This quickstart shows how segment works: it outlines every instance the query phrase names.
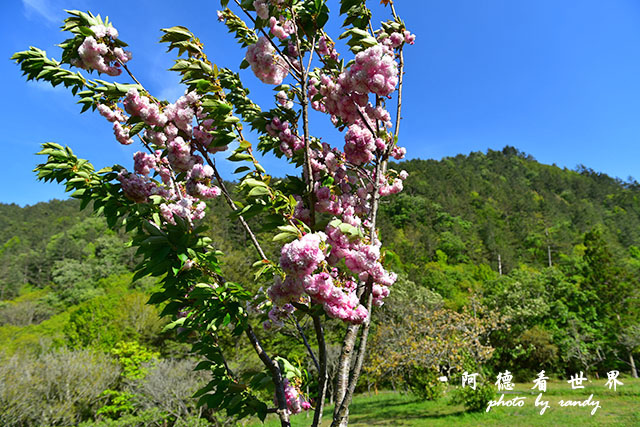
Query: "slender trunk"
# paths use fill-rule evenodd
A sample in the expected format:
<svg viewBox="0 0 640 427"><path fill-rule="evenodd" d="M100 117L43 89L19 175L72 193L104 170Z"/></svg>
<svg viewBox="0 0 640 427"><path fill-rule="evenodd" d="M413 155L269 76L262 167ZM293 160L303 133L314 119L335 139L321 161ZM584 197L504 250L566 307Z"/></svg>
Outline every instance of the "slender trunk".
<svg viewBox="0 0 640 427"><path fill-rule="evenodd" d="M548 262L548 266L551 267L552 267L551 250L551 248L549 240L549 232L547 228L545 231L545 232L547 239L547 248Z"/></svg>
<svg viewBox="0 0 640 427"><path fill-rule="evenodd" d="M499 275L502 275L502 265L501 256L502 255L498 254L498 265Z"/></svg>
<svg viewBox="0 0 640 427"><path fill-rule="evenodd" d="M348 387L342 401L336 401L336 410L334 410L334 420L331 426L346 426L348 423L349 406L351 403L360 374L363 363L366 350L369 329L370 325L371 315L369 315L363 324L361 337L355 364L351 373ZM367 293L366 297L367 301L367 308L369 312L371 312L372 304L372 294L371 290L372 284L370 281L367 285Z"/></svg>
<svg viewBox="0 0 640 427"><path fill-rule="evenodd" d="M635 361L633 355L631 351L629 351L629 358L631 369L631 371L632 377L637 379L638 377L638 373L636 368Z"/></svg>
<svg viewBox="0 0 640 427"><path fill-rule="evenodd" d="M315 427L321 423L327 388L327 363L326 344L324 338L324 333L322 323L320 317L317 315L312 315L318 343L319 370L318 381L318 393L312 426Z"/></svg>
<svg viewBox="0 0 640 427"><path fill-rule="evenodd" d="M337 368L334 395L334 400L335 404L334 411L334 420L337 416L340 409L340 405L343 400L346 393L349 382L349 374L353 352L360 325L349 324L346 331Z"/></svg>

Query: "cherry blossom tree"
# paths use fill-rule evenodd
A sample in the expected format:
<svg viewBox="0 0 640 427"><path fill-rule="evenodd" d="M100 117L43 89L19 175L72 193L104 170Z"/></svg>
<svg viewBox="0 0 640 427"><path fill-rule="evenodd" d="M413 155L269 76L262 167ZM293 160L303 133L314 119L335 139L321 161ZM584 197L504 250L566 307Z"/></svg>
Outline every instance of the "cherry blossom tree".
<svg viewBox="0 0 640 427"><path fill-rule="evenodd" d="M149 275L161 277L162 290L151 297L150 303L160 304L177 332L193 341L193 350L203 359L196 368L211 371L212 381L196 394L200 404L241 417L255 414L262 418L275 411L285 427L291 414L314 408L313 426L321 422L328 380L324 325L328 317L341 320L346 327L335 380L336 401L332 425L347 425L349 407L364 362L372 310L386 299L397 276L386 269L375 222L380 198L400 192L408 174L388 168L390 158L402 159L406 151L398 143L402 103L403 49L415 39L397 15L392 0L383 0L390 16L375 30L364 0L341 0L344 32L334 40L324 29L330 15L325 0L236 0L232 10L224 0L218 17L247 52L240 68L250 68L262 83L274 87L274 104L266 111L252 101L238 74L212 64L199 39L185 27L165 28L160 41L179 54L171 70L179 73L186 93L173 102L154 97L134 75L135 59L110 21L88 12L70 11L62 29L71 35L62 45L62 60L49 59L44 51L33 47L13 56L28 78L63 85L78 97L83 111L96 111L112 125L115 141L126 146L138 142L142 150L134 154L132 171L118 165L97 171L87 160L77 158L69 148L47 142L40 153L48 160L36 168L39 179L64 183L68 192L107 218L109 227L129 230L141 260L133 279ZM247 286L226 280L220 254L205 235L201 220L207 212L206 200L222 196L255 248L255 280L267 289L252 293ZM299 329L317 374L317 388L305 396L300 386L300 372L283 355L273 356L259 336L274 333L291 317L308 317L314 325L316 349ZM231 328L233 336L245 336L265 368L247 381L232 370L217 339L222 327ZM332 124L344 134L344 144L332 145L309 133L310 108L325 114ZM281 157L302 170L299 178L276 179L260 165L255 152ZM246 219L257 216L281 247L279 259L270 259ZM238 164L238 185L231 192L215 165L221 155ZM246 126L260 135L257 147L243 137ZM261 400L258 391L269 386L275 395L273 402ZM343 58L336 50L336 40L344 39L349 51ZM110 76L110 80L92 79L78 69L99 77Z"/></svg>

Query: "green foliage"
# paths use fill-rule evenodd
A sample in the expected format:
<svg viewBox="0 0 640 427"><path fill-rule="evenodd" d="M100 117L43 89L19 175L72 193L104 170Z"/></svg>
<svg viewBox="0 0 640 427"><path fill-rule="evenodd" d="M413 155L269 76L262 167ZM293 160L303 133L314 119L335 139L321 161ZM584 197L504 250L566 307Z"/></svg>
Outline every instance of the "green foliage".
<svg viewBox="0 0 640 427"><path fill-rule="evenodd" d="M156 337L160 332L164 322L159 319L157 309L145 304L148 298L145 294L123 290L118 293L117 288L111 290L108 294L94 298L78 305L69 311L69 320L63 329L68 345L75 348L92 347L102 349L106 351L112 349L119 341L136 340L148 342Z"/></svg>
<svg viewBox="0 0 640 427"><path fill-rule="evenodd" d="M132 413L136 409L135 400L135 394L115 390L107 389L99 396L106 399L107 403L96 411L96 415L103 416L114 419L120 418L126 414Z"/></svg>
<svg viewBox="0 0 640 427"><path fill-rule="evenodd" d="M410 392L423 400L435 400L442 396L446 389L446 383L439 380L441 373L433 368L415 365L406 372L404 382L408 385Z"/></svg>
<svg viewBox="0 0 640 427"><path fill-rule="evenodd" d="M460 403L464 405L466 411L473 412L482 412L486 410L488 403L496 397L496 390L495 386L489 382L482 382L477 385L475 390L468 386L456 388L453 393L452 400L453 403Z"/></svg>
<svg viewBox="0 0 640 427"><path fill-rule="evenodd" d="M110 352L116 357L122 369L122 376L127 379L135 380L144 378L148 372L148 366L153 364L153 361L159 357L158 353L149 350L142 346L137 342L134 341L118 342Z"/></svg>

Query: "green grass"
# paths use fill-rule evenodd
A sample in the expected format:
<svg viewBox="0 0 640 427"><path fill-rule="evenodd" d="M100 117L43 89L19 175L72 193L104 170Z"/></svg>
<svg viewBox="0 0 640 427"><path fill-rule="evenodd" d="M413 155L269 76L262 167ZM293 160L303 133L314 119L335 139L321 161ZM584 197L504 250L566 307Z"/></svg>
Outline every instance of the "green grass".
<svg viewBox="0 0 640 427"><path fill-rule="evenodd" d="M640 381L629 378L622 378L624 386L619 386L616 392L605 387L606 380L595 380L585 383L585 389L573 390L566 381L549 381L543 399L549 401L550 407L543 415L539 414L540 408L536 408L534 404L537 394L532 392L530 383L516 384L514 394L505 394L505 400L518 396L526 397L523 408L505 407L493 408L489 413L485 412L470 413L464 411L463 405L449 405L449 394L436 401L421 401L412 396L393 392L382 392L376 395L357 395L350 409L350 426L480 426L640 426ZM593 393L592 401L599 401L600 407L593 416L590 414L593 407L559 407L560 400L585 400ZM307 426L311 424L313 413L292 416L292 426ZM270 415L265 424L270 427L279 425L277 417ZM330 423L330 417L325 415L322 425L327 427ZM327 407L325 413L331 414L333 407ZM260 426L259 421L249 425Z"/></svg>

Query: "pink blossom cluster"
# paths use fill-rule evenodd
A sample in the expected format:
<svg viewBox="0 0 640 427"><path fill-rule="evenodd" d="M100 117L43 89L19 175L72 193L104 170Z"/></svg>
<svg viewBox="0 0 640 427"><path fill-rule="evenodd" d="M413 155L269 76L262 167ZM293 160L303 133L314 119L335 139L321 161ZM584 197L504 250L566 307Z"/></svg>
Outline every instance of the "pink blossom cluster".
<svg viewBox="0 0 640 427"><path fill-rule="evenodd" d="M114 134L117 141L124 145L129 145L133 143L133 139L130 137L130 133L128 128L122 126L120 122L114 122L113 125Z"/></svg>
<svg viewBox="0 0 640 427"><path fill-rule="evenodd" d="M326 236L323 232L318 233L309 233L294 241L284 245L281 251L280 264L284 271L288 274L297 277L306 276L314 272L321 262L326 258L323 250L320 246L324 244Z"/></svg>
<svg viewBox="0 0 640 427"><path fill-rule="evenodd" d="M200 96L195 91L191 91L180 97L175 103L167 105L164 109L164 113L169 121L173 123L178 129L190 134L192 131L192 123L196 113L195 107L200 100Z"/></svg>
<svg viewBox="0 0 640 427"><path fill-rule="evenodd" d="M124 115L123 111L118 108L111 109L106 105L102 104L98 104L97 109L101 115L109 121L113 123L114 134L117 141L124 145L130 145L134 141L130 138L129 129L120 124L127 121L127 117Z"/></svg>
<svg viewBox="0 0 640 427"><path fill-rule="evenodd" d="M358 224L359 218L353 215L367 215L370 205L368 200L373 189L372 184L362 187L357 185L359 181L356 176L348 174L345 162L345 154L323 142L322 151L314 149L311 153L311 164L316 184L314 188L316 199L315 209L319 212L328 213L337 216L344 215L348 222ZM330 187L319 184L326 175L333 177L333 192ZM297 209L304 213L303 207L298 205ZM364 175L362 179L368 179Z"/></svg>
<svg viewBox="0 0 640 427"><path fill-rule="evenodd" d="M205 205L202 200L220 196L221 189L211 183L214 174L211 167L203 164L203 159L194 152L199 145L210 152L220 151L227 147L212 147L213 136L208 132L212 129L212 121L204 119L199 96L194 92L187 93L172 104L162 104L140 93L134 88L127 93L122 102L124 110L132 116L141 119L148 127L145 131L145 141L157 150L151 154L139 152L134 154L134 174L124 171L119 177L124 193L129 199L141 203L147 202L149 195L155 194L164 198L166 202L160 205L161 216L168 223L175 224L174 215L182 217L191 224L204 216ZM118 106L97 105L99 113L113 123L117 140L124 144L132 143L127 126L122 124L130 119ZM159 185L149 179L152 169L161 179L163 183ZM172 174L186 172L184 181L176 181ZM196 118L203 119L194 127L193 123Z"/></svg>
<svg viewBox="0 0 640 427"><path fill-rule="evenodd" d="M360 304L353 281L347 279L343 287L336 286L334 282L338 275L337 269L332 270L331 274L323 271L313 274L326 260L331 265L336 265L340 259L344 259L347 266L361 280L367 280L370 274L376 285L374 298L378 304L388 295L387 287L395 281L393 274L386 272L379 262L379 246L350 241L348 237L341 233L338 228L329 226L326 230L333 235L329 238L323 233L310 233L297 240L283 246L279 263L287 275L284 281L279 275L268 291L268 295L276 307L270 313L270 321L275 321L276 315L284 304L299 300L305 293L311 297L312 301L321 304L329 316L353 323L360 323L366 319L368 315L366 308ZM322 247L326 239L331 245L331 253L327 259ZM351 216L351 220L355 224L359 224L359 218ZM352 215L354 210L351 206L346 215Z"/></svg>
<svg viewBox="0 0 640 427"><path fill-rule="evenodd" d="M285 91L279 91L276 95L276 102L285 108L289 109L293 108L293 101L290 100Z"/></svg>
<svg viewBox="0 0 640 427"><path fill-rule="evenodd" d="M172 203L164 203L160 205L160 212L164 220L168 223L176 225L174 214L186 220L191 224L194 220L198 220L204 217L206 206L204 202L197 201L199 200L188 195L185 195L177 201Z"/></svg>
<svg viewBox="0 0 640 427"><path fill-rule="evenodd" d="M403 34L405 39L405 42L408 44L413 45L415 41L416 36L408 31L409 30L405 30Z"/></svg>
<svg viewBox="0 0 640 427"><path fill-rule="evenodd" d="M346 124L355 124L362 120L362 109L367 107L369 94L371 93L385 97L391 94L395 89L398 82L398 70L393 51L386 46L378 44L367 49L357 54L353 65L337 76L322 74L319 78L312 78L310 81L309 96L313 98L317 93L323 96L322 100L313 101L311 105L315 109L327 113L340 119Z"/></svg>
<svg viewBox="0 0 640 427"><path fill-rule="evenodd" d="M369 130L358 125L354 124L349 127L345 135L345 142L344 151L346 159L355 165L359 165L367 163L374 159L374 152L376 148L376 142L372 134Z"/></svg>
<svg viewBox="0 0 640 427"><path fill-rule="evenodd" d="M142 152L136 152L133 157L134 161L134 169L135 173L146 176L150 175L151 169L156 168L156 156Z"/></svg>
<svg viewBox="0 0 640 427"><path fill-rule="evenodd" d="M289 72L289 67L286 61L281 57L277 53L271 44L268 38L263 36L259 38L258 42L248 47L246 55L246 58L250 65L253 72L263 83L277 85L281 84L283 80Z"/></svg>
<svg viewBox="0 0 640 427"><path fill-rule="evenodd" d="M391 156L398 160L400 160L404 158L406 153L406 148L402 147L400 147L396 145L397 146L394 146L391 152Z"/></svg>
<svg viewBox="0 0 640 427"><path fill-rule="evenodd" d="M302 395L296 387L290 382L288 378L284 378L283 382L287 408L291 414L295 414L299 413L303 410L307 410L311 408L310 403L304 399Z"/></svg>
<svg viewBox="0 0 640 427"><path fill-rule="evenodd" d="M269 18L269 9L268 0L254 0L253 5L255 9L257 14L261 19L265 20Z"/></svg>
<svg viewBox="0 0 640 427"><path fill-rule="evenodd" d="M311 104L314 109L331 114L334 124L341 123L349 127L345 137L345 145L344 149L346 160L356 165L366 164L375 158L376 149L379 153L385 152L388 142L375 136L371 130L391 128L392 124L389 112L382 106L375 107L369 103L369 95L374 94L384 97L388 96L394 91L398 81L398 71L392 47L382 44L378 44L358 53L352 66L337 76L322 74L311 79L308 95L312 98ZM322 98L317 99L318 93Z"/></svg>
<svg viewBox="0 0 640 427"><path fill-rule="evenodd" d="M351 83L347 77L346 73L342 72L338 77L323 74L318 78L314 77L310 79L308 94L312 99L311 105L314 109L331 115L334 122L339 119L346 124L360 123L361 119L359 111L368 104L368 95L351 91ZM317 94L323 95L320 100L312 100Z"/></svg>
<svg viewBox="0 0 640 427"><path fill-rule="evenodd" d="M127 93L123 103L126 112L143 120L147 125L154 126L164 126L167 122L167 116L161 113L158 104L152 101L146 96L141 96L136 88L131 88Z"/></svg>
<svg viewBox="0 0 640 427"><path fill-rule="evenodd" d="M334 48L335 44L329 39L324 35L319 38L316 49L317 53L322 56L329 56L331 59L336 60L338 59L338 53Z"/></svg>
<svg viewBox="0 0 640 427"><path fill-rule="evenodd" d="M79 59L72 61L72 65L88 70L94 70L112 76L116 76L120 75L122 71L120 66L131 59L131 52L125 51L120 47L114 47L113 40L117 39L118 33L115 28L102 25L96 25L90 27L95 36L87 36L82 42L78 48Z"/></svg>
<svg viewBox="0 0 640 427"><path fill-rule="evenodd" d="M281 40L288 38L291 34L295 33L295 25L292 20L288 20L282 16L278 19L272 16L269 21L270 28L271 34L272 34Z"/></svg>
<svg viewBox="0 0 640 427"><path fill-rule="evenodd" d="M279 148L288 158L292 157L294 152L304 148L304 142L297 134L290 129L290 123L286 121L282 122L278 117L274 117L266 126L267 133L272 136L280 139L281 143Z"/></svg>
<svg viewBox="0 0 640 427"><path fill-rule="evenodd" d="M286 304L293 301L298 301L301 297L304 290L302 280L292 275L288 275L284 280L280 276L276 276L274 283L267 291L267 294L275 305L274 309L274 313L277 313L278 307L282 307Z"/></svg>
<svg viewBox="0 0 640 427"><path fill-rule="evenodd" d="M393 179L390 185L387 179L382 179L379 186L379 194L382 196L388 196L392 194L397 194L403 190L403 181L408 177L408 173L404 170L399 173L397 178Z"/></svg>
<svg viewBox="0 0 640 427"><path fill-rule="evenodd" d="M327 244L331 246L331 250L327 259L328 265L337 265L340 260L344 259L345 264L350 271L357 275L359 280L365 282L370 279L376 284L383 287L391 286L396 281L397 277L395 273L387 272L379 261L380 255L379 242L372 244L368 244L359 240L352 240L341 232L340 229L329 224L326 229L327 240ZM342 219L351 219L355 225L358 223L348 216ZM382 298L389 292L379 292Z"/></svg>
<svg viewBox="0 0 640 427"><path fill-rule="evenodd" d="M311 153L311 164L314 175L314 180L319 181L323 175L331 175L334 179L340 182L348 182L347 174L347 170L344 163L344 154L336 148L332 148L328 143L322 143L322 150L313 150ZM344 189L345 192L350 190Z"/></svg>
<svg viewBox="0 0 640 427"><path fill-rule="evenodd" d="M280 328L284 326L284 319L288 318L295 310L294 305L286 303L280 307L274 305L268 314L268 319L263 324L263 328L266 330L273 328Z"/></svg>
<svg viewBox="0 0 640 427"><path fill-rule="evenodd" d="M157 190L157 185L146 177L144 177L129 172L125 169L119 173L117 178L120 182L124 193L127 198L137 203L144 203L148 201L149 196L155 194Z"/></svg>
<svg viewBox="0 0 640 427"><path fill-rule="evenodd" d="M187 171L196 164L197 156L192 156L192 150L191 145L180 136L177 136L167 144L167 152L169 161L174 170L181 172Z"/></svg>
<svg viewBox="0 0 640 427"><path fill-rule="evenodd" d="M382 96L389 96L395 89L398 82L398 68L392 51L379 44L366 49L355 56L355 62L347 71L347 76L351 81L354 90L360 93L373 93Z"/></svg>
<svg viewBox="0 0 640 427"><path fill-rule="evenodd" d="M209 199L217 197L221 194L220 188L214 185L210 185L214 172L210 165L195 164L187 174L186 191L192 196L202 199Z"/></svg>
<svg viewBox="0 0 640 427"><path fill-rule="evenodd" d="M402 32L394 32L387 37L385 33L385 38L381 39L381 41L379 37L380 42L385 45L392 48L399 48L402 44L406 43L412 45L414 44L416 35L411 34L407 29Z"/></svg>
<svg viewBox="0 0 640 427"><path fill-rule="evenodd" d="M369 205L367 201L368 196L366 192L361 192L355 194L348 192L342 192L342 194L332 193L330 187L322 186L318 183L315 190L316 198L316 202L315 207L317 212L328 213L335 216L349 216L351 215L354 223L359 225L359 217L352 217L358 208L359 213L364 213L366 209Z"/></svg>
<svg viewBox="0 0 640 427"><path fill-rule="evenodd" d="M361 323L367 318L368 312L366 308L360 304L355 289L346 289L335 286L333 277L329 273L321 272L321 273L303 278L305 291L311 297L314 302L323 304L324 311L331 317L356 324Z"/></svg>
<svg viewBox="0 0 640 427"><path fill-rule="evenodd" d="M106 105L102 104L98 104L97 109L101 115L111 122L126 122L127 119L121 110L117 107L113 109L113 110Z"/></svg>

